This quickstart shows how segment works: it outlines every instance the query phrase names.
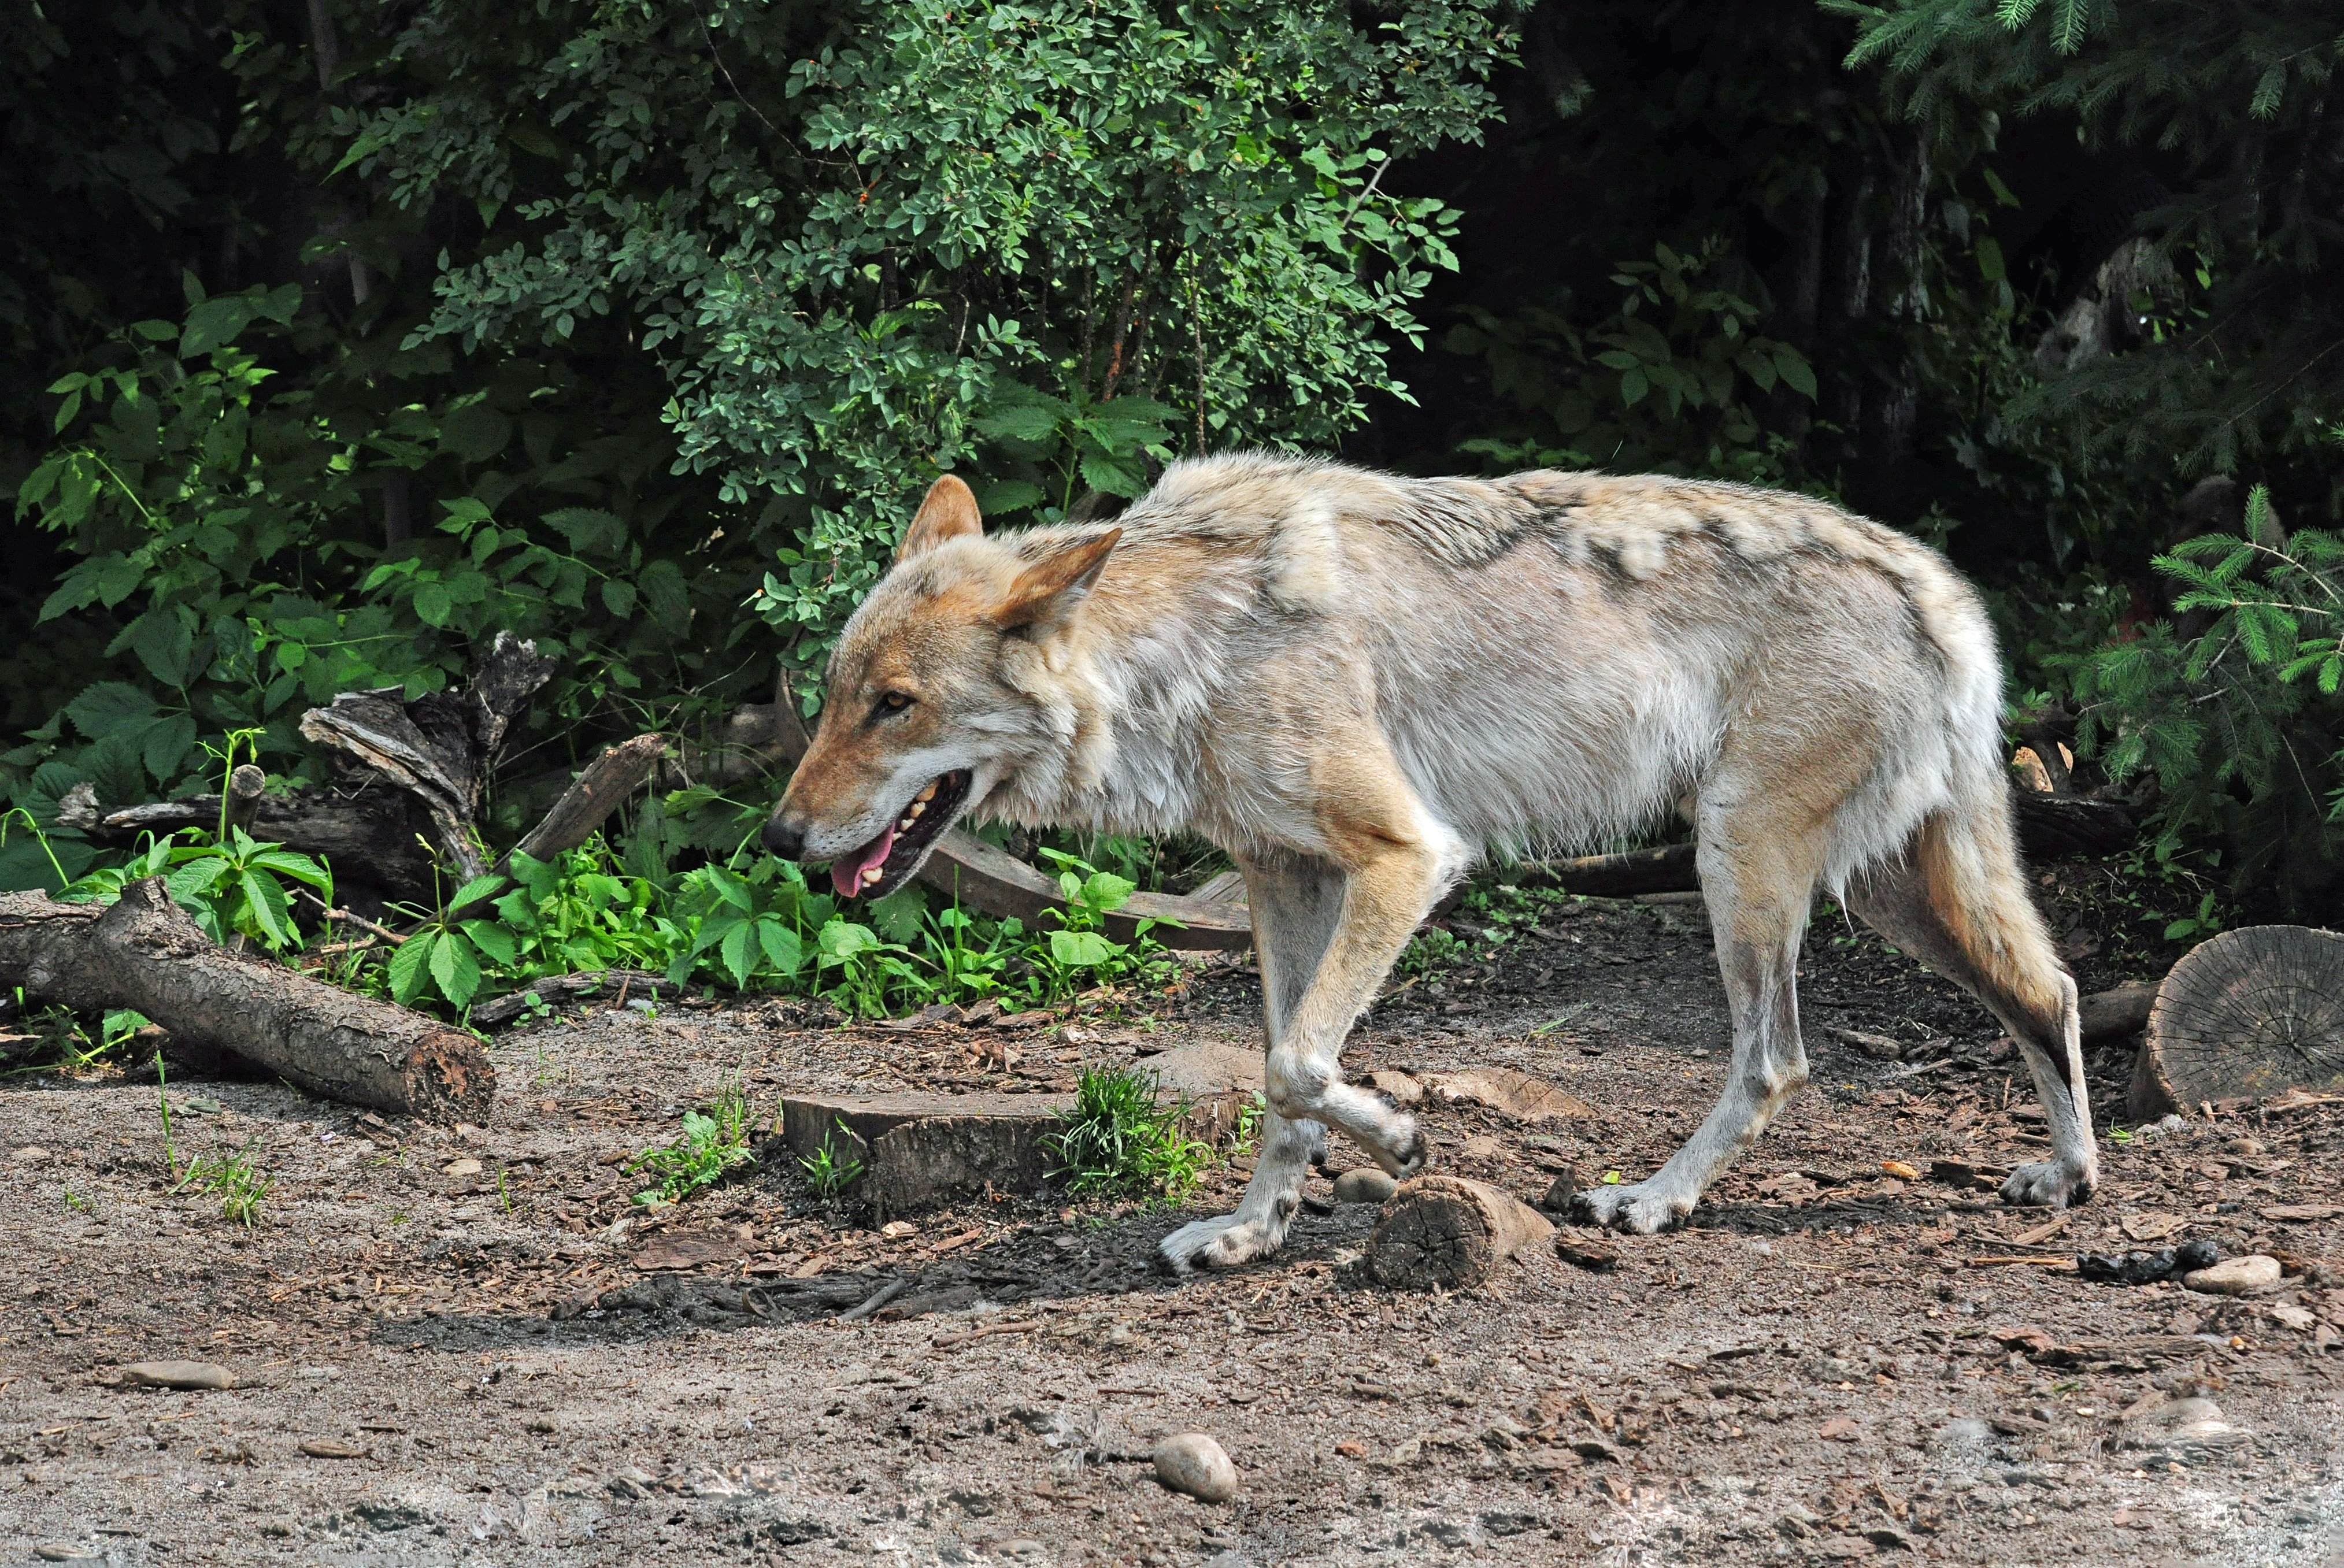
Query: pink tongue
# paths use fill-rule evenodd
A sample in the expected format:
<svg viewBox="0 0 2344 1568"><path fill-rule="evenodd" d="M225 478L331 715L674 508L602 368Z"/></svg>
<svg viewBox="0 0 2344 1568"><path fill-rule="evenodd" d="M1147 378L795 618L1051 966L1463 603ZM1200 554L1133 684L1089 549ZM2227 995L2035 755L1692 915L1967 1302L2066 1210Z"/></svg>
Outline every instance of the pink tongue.
<svg viewBox="0 0 2344 1568"><path fill-rule="evenodd" d="M851 860L842 859L834 863L832 875L834 887L841 896L853 897L862 891L864 872L883 865L891 850L895 835L895 827L891 823L879 839Z"/></svg>

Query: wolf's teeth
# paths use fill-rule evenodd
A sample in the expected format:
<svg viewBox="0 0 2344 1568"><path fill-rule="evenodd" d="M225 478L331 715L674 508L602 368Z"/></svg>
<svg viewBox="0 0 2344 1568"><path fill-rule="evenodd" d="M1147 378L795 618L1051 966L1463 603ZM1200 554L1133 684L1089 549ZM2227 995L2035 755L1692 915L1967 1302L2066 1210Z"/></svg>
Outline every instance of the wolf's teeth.
<svg viewBox="0 0 2344 1568"><path fill-rule="evenodd" d="M917 803L924 804L934 798L938 787L936 781L931 781L916 798Z"/></svg>
<svg viewBox="0 0 2344 1568"><path fill-rule="evenodd" d="M907 807L904 821L908 824L923 815L926 807L925 803L920 800L916 800Z"/></svg>
<svg viewBox="0 0 2344 1568"><path fill-rule="evenodd" d="M875 866L864 869L862 878L863 885L866 886L876 885L883 878L884 873L883 868Z"/></svg>

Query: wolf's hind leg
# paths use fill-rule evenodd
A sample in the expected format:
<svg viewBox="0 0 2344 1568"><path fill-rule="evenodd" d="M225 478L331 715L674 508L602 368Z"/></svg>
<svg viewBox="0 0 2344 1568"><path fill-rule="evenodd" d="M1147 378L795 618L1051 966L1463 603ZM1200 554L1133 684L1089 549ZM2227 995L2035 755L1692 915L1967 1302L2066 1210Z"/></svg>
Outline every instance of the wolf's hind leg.
<svg viewBox="0 0 2344 1568"><path fill-rule="evenodd" d="M2021 1166L2006 1180L2001 1195L2006 1202L2061 1208L2087 1199L2097 1181L2096 1157L2085 1081L2075 982L2058 965L2048 936L2025 886L2005 805L1999 799L1955 816L1942 814L1924 823L1901 862L1869 872L1848 888L1849 906L1884 936L1970 993L1994 1014L2022 1048L2034 1079L2052 1141L2052 1158Z"/></svg>
<svg viewBox="0 0 2344 1568"><path fill-rule="evenodd" d="M1598 1189L1574 1195L1573 1208L1600 1224L1648 1235L1683 1220L1715 1177L1761 1134L1809 1075L1796 1011L1796 963L1822 856L1813 840L1775 822L1711 818L1703 824L1697 861L1733 1024L1733 1051L1724 1093L1696 1131L1652 1177L1632 1185Z"/></svg>

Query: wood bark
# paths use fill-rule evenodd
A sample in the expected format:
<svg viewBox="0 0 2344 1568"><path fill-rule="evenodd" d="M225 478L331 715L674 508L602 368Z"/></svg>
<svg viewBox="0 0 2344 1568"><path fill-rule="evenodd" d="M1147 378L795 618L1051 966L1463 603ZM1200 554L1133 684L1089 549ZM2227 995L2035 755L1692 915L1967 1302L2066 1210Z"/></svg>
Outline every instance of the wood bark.
<svg viewBox="0 0 2344 1568"><path fill-rule="evenodd" d="M112 906L56 903L39 894L0 894L0 986L23 986L31 998L88 1013L131 1008L178 1037L233 1052L323 1098L441 1122L486 1122L494 1092L494 1071L475 1037L386 1001L352 995L259 957L230 954L210 941L170 899L159 877L133 883Z"/></svg>
<svg viewBox="0 0 2344 1568"><path fill-rule="evenodd" d="M1555 1233L1552 1223L1527 1204L1487 1184L1454 1177L1430 1174L1404 1182L1385 1204L1369 1245L1369 1266L1379 1282L1394 1288L1466 1290L1486 1281L1500 1265L1529 1245L1546 1240Z"/></svg>
<svg viewBox="0 0 2344 1568"><path fill-rule="evenodd" d="M335 873L338 896L347 897L352 885L372 889L389 899L426 898L432 890L433 856L425 846L433 823L415 798L379 780L338 786L299 788L280 795L261 794L243 825L254 837L324 859ZM161 836L191 826L212 830L219 824L221 796L207 794L129 807L79 824L96 843L126 845L146 831Z"/></svg>
<svg viewBox="0 0 2344 1568"><path fill-rule="evenodd" d="M1624 897L1641 894L1697 890L1700 885L1696 864L1696 845L1687 844L1607 855L1525 864L1519 870L1522 886L1547 887L1591 896Z"/></svg>
<svg viewBox="0 0 2344 1568"><path fill-rule="evenodd" d="M1063 896L1056 879L955 827L940 835L935 849L918 875L919 880L967 907L997 916L1015 916L1032 926L1047 910L1063 906ZM1155 926L1150 935L1168 947L1190 950L1243 950L1252 944L1250 918L1244 904L1232 901L1208 902L1191 896L1136 892L1125 905L1106 916L1107 933L1117 941L1130 941L1140 919L1179 923Z"/></svg>
<svg viewBox="0 0 2344 1568"><path fill-rule="evenodd" d="M2129 1114L2143 1121L2212 1101L2271 1098L2295 1087L2321 1092L2344 1089L2344 934L2304 926L2268 926L2226 932L2196 947L2177 965L2157 991L2130 1088Z"/></svg>
<svg viewBox="0 0 2344 1568"><path fill-rule="evenodd" d="M611 747L591 762L511 852L545 861L587 841L624 800L647 779L668 746L665 735L650 732Z"/></svg>

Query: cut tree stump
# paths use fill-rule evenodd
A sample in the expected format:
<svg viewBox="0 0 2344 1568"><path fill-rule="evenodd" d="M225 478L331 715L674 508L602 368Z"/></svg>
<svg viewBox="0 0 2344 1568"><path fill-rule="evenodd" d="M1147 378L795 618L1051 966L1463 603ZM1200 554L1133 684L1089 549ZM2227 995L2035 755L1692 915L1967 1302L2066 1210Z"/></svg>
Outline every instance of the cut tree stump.
<svg viewBox="0 0 2344 1568"><path fill-rule="evenodd" d="M1369 1245L1370 1270L1380 1283L1399 1289L1467 1290L1486 1281L1500 1264L1531 1244L1544 1241L1554 1234L1554 1225L1528 1205L1500 1190L1475 1180L1442 1175L1427 1175L1404 1182L1386 1202Z"/></svg>
<svg viewBox="0 0 2344 1568"><path fill-rule="evenodd" d="M908 1212L990 1187L1001 1191L1029 1192L1044 1188L1052 1163L1041 1142L1075 1102L1071 1094L943 1094L909 1092L878 1095L793 1094L783 1098L783 1141L793 1156L808 1159L827 1144L835 1160L859 1159L864 1167L852 1190L888 1214Z"/></svg>
<svg viewBox="0 0 2344 1568"><path fill-rule="evenodd" d="M2226 932L2198 946L2178 962L2159 987L2135 1068L2128 1109L2141 1121L2218 1100L2272 1098L2294 1087L2316 1092L2344 1089L2344 934L2305 926L2265 925Z"/></svg>
<svg viewBox="0 0 2344 1568"><path fill-rule="evenodd" d="M23 986L31 998L89 1014L128 1007L190 1043L232 1051L321 1098L440 1122L486 1123L494 1092L494 1072L476 1037L389 1002L353 995L265 959L229 953L209 940L169 898L159 877L133 883L113 906L57 903L40 894L0 894L0 987Z"/></svg>

